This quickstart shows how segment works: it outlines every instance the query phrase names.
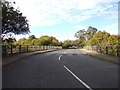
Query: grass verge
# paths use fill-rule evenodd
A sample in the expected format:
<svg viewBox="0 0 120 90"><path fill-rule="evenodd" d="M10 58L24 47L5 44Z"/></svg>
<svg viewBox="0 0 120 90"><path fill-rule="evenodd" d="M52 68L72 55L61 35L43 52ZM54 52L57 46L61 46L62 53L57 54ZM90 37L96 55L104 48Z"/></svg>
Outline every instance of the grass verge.
<svg viewBox="0 0 120 90"><path fill-rule="evenodd" d="M89 52L90 53L83 51L85 50L81 50L84 55L89 55L90 56L98 59L101 60L112 63L120 65L119 57L118 56L118 60L111 59L108 55L109 58L104 57L106 56L100 55L99 56L97 55L92 54Z"/></svg>

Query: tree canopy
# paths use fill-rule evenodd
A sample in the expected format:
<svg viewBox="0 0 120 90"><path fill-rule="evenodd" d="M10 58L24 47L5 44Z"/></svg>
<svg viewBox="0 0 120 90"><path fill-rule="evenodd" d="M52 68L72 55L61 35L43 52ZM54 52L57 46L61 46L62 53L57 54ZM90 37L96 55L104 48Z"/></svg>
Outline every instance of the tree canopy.
<svg viewBox="0 0 120 90"><path fill-rule="evenodd" d="M21 45L47 45L56 46L60 46L61 44L62 43L58 41L55 37L51 36L47 36L45 35L38 38L35 37L35 35L32 35L27 38L29 39L23 38L19 39L18 41L14 42L14 44Z"/></svg>
<svg viewBox="0 0 120 90"><path fill-rule="evenodd" d="M14 4L15 4L15 2L13 3L11 2L5 1L5 3L2 3L2 34L4 34L13 33L18 35L19 34L27 34L31 31L29 31L29 26L28 21L24 15L23 17L23 15L20 11L20 10L14 8L13 5Z"/></svg>
<svg viewBox="0 0 120 90"><path fill-rule="evenodd" d="M89 26L87 30L83 29L78 31L75 33L75 37L79 39L84 39L88 40L92 38L95 33L97 32L97 28L90 26Z"/></svg>
<svg viewBox="0 0 120 90"><path fill-rule="evenodd" d="M75 36L79 39L75 40L75 42L78 47L89 46L119 46L120 44L118 41L120 40L120 35L109 35L111 34L105 31L97 31L97 28L89 26L87 30L86 31L83 29L76 32L75 35Z"/></svg>
<svg viewBox="0 0 120 90"><path fill-rule="evenodd" d="M65 40L62 45L63 48L69 48L73 46L73 41L69 40Z"/></svg>

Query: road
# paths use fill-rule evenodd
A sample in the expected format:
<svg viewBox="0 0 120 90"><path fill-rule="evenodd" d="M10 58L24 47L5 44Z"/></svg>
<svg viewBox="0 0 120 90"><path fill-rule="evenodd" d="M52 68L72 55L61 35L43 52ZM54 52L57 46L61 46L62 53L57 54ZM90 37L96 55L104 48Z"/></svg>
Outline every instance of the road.
<svg viewBox="0 0 120 90"><path fill-rule="evenodd" d="M63 50L59 50L57 51L40 54L34 55L23 59L18 61L15 63L5 68L2 73L3 74L3 78L2 82L3 88L87 88L91 90L91 89L98 88L118 88L118 65L107 62L100 60L98 60L95 58L88 56L82 54L79 49L65 49Z"/></svg>

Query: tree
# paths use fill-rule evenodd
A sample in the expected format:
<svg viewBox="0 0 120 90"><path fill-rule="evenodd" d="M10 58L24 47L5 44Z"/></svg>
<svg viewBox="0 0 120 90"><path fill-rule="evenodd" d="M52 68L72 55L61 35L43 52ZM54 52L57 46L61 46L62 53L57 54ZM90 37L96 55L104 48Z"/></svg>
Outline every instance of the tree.
<svg viewBox="0 0 120 90"><path fill-rule="evenodd" d="M61 44L62 43L58 41L55 37L51 36L41 36L40 38L36 38L35 35L31 35L31 37L30 35L28 39L24 38L22 38L15 42L14 44L19 45L47 45L56 46L60 46Z"/></svg>
<svg viewBox="0 0 120 90"><path fill-rule="evenodd" d="M80 30L75 33L75 37L77 37L79 39L74 42L80 45L77 45L77 47L82 47L86 44L85 43L89 44L90 42L87 41L89 40L94 36L97 31L97 29L95 27L89 26L87 30L85 31L84 29Z"/></svg>
<svg viewBox="0 0 120 90"><path fill-rule="evenodd" d="M39 39L41 45L50 45L51 43L51 38L50 40L49 36L41 36Z"/></svg>
<svg viewBox="0 0 120 90"><path fill-rule="evenodd" d="M25 16L23 16L21 12L17 9L14 9L13 5L12 7L12 2L5 1L5 3L2 3L2 34L4 34L13 33L18 35L19 34L27 34L31 31L29 31L29 26L28 21ZM14 3L15 5L15 2Z"/></svg>
<svg viewBox="0 0 120 90"><path fill-rule="evenodd" d="M37 39L33 39L32 41L34 45L41 45L41 43L40 39L36 38Z"/></svg>
<svg viewBox="0 0 120 90"><path fill-rule="evenodd" d="M85 38L85 33L86 33L84 29L80 30L75 33L75 37L80 39L81 38Z"/></svg>
<svg viewBox="0 0 120 90"><path fill-rule="evenodd" d="M108 45L107 42L109 39L108 39L110 35L110 34L104 31L102 31L104 32L100 31L94 34L94 35L90 40L86 41L86 45L91 46L104 46Z"/></svg>
<svg viewBox="0 0 120 90"><path fill-rule="evenodd" d="M27 45L27 39L26 38L22 38L18 40L18 44L17 41L15 44L23 45Z"/></svg>
<svg viewBox="0 0 120 90"><path fill-rule="evenodd" d="M82 48L85 44L85 40L79 39L73 41L73 45L79 48Z"/></svg>
<svg viewBox="0 0 120 90"><path fill-rule="evenodd" d="M36 39L35 35L31 35L30 37L29 35L28 41L30 41L34 39Z"/></svg>
<svg viewBox="0 0 120 90"><path fill-rule="evenodd" d="M56 46L60 45L60 43L55 37L51 36L49 37L51 41L51 44L49 45Z"/></svg>
<svg viewBox="0 0 120 90"><path fill-rule="evenodd" d="M91 39L97 31L98 30L94 27L89 26L86 32L84 29L80 30L75 33L75 37L79 38L80 39L86 38L84 39L88 40Z"/></svg>
<svg viewBox="0 0 120 90"><path fill-rule="evenodd" d="M65 40L62 45L63 48L68 48L73 46L73 44L71 40Z"/></svg>
<svg viewBox="0 0 120 90"><path fill-rule="evenodd" d="M119 46L120 44L119 42L120 38L118 35L111 35L108 39L107 44L113 46L114 45L115 46Z"/></svg>
<svg viewBox="0 0 120 90"><path fill-rule="evenodd" d="M88 40L92 38L97 31L97 29L95 27L89 26L85 34L86 39Z"/></svg>
<svg viewBox="0 0 120 90"><path fill-rule="evenodd" d="M7 45L12 44L17 41L16 40L15 38L10 38L8 39L4 39L2 42L3 45Z"/></svg>

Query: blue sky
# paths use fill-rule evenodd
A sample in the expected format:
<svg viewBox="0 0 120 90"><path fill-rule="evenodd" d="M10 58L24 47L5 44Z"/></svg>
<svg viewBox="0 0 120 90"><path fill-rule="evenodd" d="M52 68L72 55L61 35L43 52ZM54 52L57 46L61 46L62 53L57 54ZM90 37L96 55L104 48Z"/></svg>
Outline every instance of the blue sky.
<svg viewBox="0 0 120 90"><path fill-rule="evenodd" d="M22 14L27 17L27 20L28 18L30 22L29 22L31 26L30 27L30 35L34 35L37 37L39 37L43 35L55 36L58 40L62 41L67 40L73 40L77 39L74 36L75 32L76 32L81 29L86 29L90 26L96 27L99 30L104 30L112 34L117 34L118 32L118 1L120 0L15 0L16 4L15 6L16 8L19 7L20 11L24 13ZM16 36L16 40L17 39L25 37L27 38L30 36L28 35L20 35ZM9 0L12 1L14 0Z"/></svg>

